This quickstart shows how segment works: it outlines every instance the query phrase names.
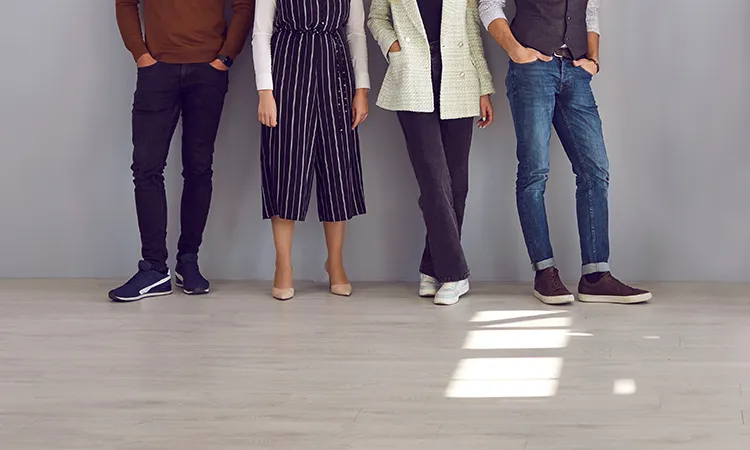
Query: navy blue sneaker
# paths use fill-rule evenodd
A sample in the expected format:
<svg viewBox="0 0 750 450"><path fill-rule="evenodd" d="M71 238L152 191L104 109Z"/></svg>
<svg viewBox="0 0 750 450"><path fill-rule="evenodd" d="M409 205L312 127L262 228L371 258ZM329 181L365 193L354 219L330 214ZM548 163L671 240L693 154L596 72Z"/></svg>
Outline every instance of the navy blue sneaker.
<svg viewBox="0 0 750 450"><path fill-rule="evenodd" d="M185 294L190 295L200 295L209 293L210 287L209 281L203 277L199 270L197 254L185 254L179 256L175 272L175 284L182 289Z"/></svg>
<svg viewBox="0 0 750 450"><path fill-rule="evenodd" d="M144 261L140 261L138 265L139 270L130 280L120 287L109 292L109 297L112 301L119 302L134 302L149 297L168 295L172 293L171 278L171 272L164 273L154 269L151 263Z"/></svg>

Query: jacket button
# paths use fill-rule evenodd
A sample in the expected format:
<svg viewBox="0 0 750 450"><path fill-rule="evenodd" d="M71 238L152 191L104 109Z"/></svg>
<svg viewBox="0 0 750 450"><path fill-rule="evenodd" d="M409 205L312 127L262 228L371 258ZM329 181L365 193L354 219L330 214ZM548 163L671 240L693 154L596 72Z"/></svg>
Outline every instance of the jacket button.
<svg viewBox="0 0 750 450"><path fill-rule="evenodd" d="M406 43L409 43L411 41L410 37L406 37L405 40Z"/></svg>
<svg viewBox="0 0 750 450"><path fill-rule="evenodd" d="M463 45L463 42L459 42L458 45L459 47L463 47L464 43Z"/></svg>
<svg viewBox="0 0 750 450"><path fill-rule="evenodd" d="M458 75L463 78L464 76L465 78L465 74L466 73L462 72Z"/></svg>

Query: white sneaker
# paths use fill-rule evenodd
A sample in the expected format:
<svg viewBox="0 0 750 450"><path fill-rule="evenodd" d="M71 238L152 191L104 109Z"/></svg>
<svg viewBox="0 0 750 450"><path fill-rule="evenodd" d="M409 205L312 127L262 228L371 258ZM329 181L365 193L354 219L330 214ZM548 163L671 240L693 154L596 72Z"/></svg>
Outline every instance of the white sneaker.
<svg viewBox="0 0 750 450"><path fill-rule="evenodd" d="M468 279L467 279L456 282L448 282L443 284L436 294L434 300L434 304L439 305L445 305L445 306L457 304L460 297L468 292L470 287Z"/></svg>
<svg viewBox="0 0 750 450"><path fill-rule="evenodd" d="M420 277L419 294L420 297L434 297L437 293L440 288L440 284L438 280L430 276L420 273Z"/></svg>

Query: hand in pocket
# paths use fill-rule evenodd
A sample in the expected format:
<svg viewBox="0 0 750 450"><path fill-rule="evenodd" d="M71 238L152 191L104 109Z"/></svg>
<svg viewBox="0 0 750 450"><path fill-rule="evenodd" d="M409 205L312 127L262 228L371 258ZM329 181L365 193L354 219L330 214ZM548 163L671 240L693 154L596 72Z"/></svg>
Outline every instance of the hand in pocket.
<svg viewBox="0 0 750 450"><path fill-rule="evenodd" d="M521 47L519 50L509 55L512 61L518 64L529 64L538 60L545 62L548 62L552 60L552 57L545 55L540 52L536 50L531 48Z"/></svg>
<svg viewBox="0 0 750 450"><path fill-rule="evenodd" d="M216 59L209 64L215 69L219 71L228 71L229 67L224 64L221 60L217 59Z"/></svg>
<svg viewBox="0 0 750 450"><path fill-rule="evenodd" d="M598 73L598 68L597 64L593 61L587 58L584 58L573 61L574 66L579 67L583 69L591 75L593 76Z"/></svg>
<svg viewBox="0 0 750 450"><path fill-rule="evenodd" d="M138 58L137 63L137 68L140 68L138 69L149 67L154 65L158 63L158 61L153 58L150 53L146 53Z"/></svg>

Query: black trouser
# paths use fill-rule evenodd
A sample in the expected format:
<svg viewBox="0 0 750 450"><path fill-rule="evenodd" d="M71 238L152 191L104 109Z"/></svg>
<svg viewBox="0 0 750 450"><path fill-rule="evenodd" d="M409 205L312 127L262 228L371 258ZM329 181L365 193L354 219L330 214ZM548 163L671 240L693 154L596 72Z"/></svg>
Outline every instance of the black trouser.
<svg viewBox="0 0 750 450"><path fill-rule="evenodd" d="M436 108L433 113L397 112L404 133L410 158L420 190L419 204L422 211L427 231L426 243L419 272L436 278L441 282L459 281L468 278L469 270L461 243L461 232L468 189L469 167L469 153L473 129L473 118L441 120L439 104L442 64L438 45L432 44L432 74Z"/></svg>
<svg viewBox="0 0 750 450"><path fill-rule="evenodd" d="M206 63L194 64L174 64L158 63L139 70L132 115L133 141L134 148L132 169L135 187L135 199L142 244L142 257L158 270L166 271L167 249L166 245L167 205L163 174L172 137L181 113L183 120L182 155L184 185L181 208L181 235L178 247L178 255L198 252L208 215L212 192L212 167L214 147L228 84L228 73L217 70Z"/></svg>

